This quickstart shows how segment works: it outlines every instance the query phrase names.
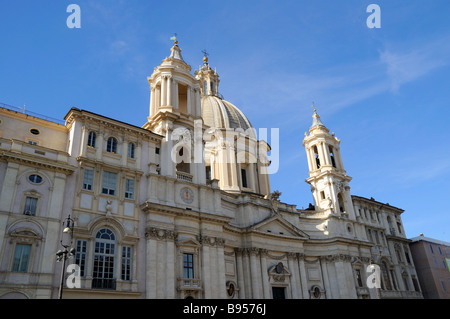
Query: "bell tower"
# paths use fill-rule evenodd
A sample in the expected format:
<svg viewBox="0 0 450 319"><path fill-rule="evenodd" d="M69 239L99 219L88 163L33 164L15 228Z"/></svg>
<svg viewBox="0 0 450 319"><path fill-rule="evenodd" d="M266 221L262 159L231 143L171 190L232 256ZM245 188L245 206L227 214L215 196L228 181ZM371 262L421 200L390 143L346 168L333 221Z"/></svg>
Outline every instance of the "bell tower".
<svg viewBox="0 0 450 319"><path fill-rule="evenodd" d="M148 79L151 93L150 98L150 108L148 122L151 123L155 120L160 112L171 112L186 118L197 119L201 118L200 86L195 78L191 73L191 66L184 61L181 53L182 49L178 46L178 42L175 37L174 45L172 47L170 56L165 58L159 66L155 68L153 74Z"/></svg>
<svg viewBox="0 0 450 319"><path fill-rule="evenodd" d="M305 137L303 142L307 155L309 170L309 176L305 181L311 185L311 190L313 195L315 210L323 212L330 215L346 217L354 220L355 216L350 191L349 182L353 179L345 172L340 151L340 141L334 134L330 134L328 129L322 122L314 106L313 120L312 125L309 129L309 135L305 131Z"/></svg>
<svg viewBox="0 0 450 319"><path fill-rule="evenodd" d="M166 176L201 184L206 184L203 154L203 144L201 139L203 134L201 107L201 97L199 81L191 73L191 66L184 61L176 37L173 37L174 43L170 50L170 56L165 58L159 66L155 68L148 80L150 87L150 109L147 122L143 127L165 137L161 143L159 152L160 156L160 174Z"/></svg>

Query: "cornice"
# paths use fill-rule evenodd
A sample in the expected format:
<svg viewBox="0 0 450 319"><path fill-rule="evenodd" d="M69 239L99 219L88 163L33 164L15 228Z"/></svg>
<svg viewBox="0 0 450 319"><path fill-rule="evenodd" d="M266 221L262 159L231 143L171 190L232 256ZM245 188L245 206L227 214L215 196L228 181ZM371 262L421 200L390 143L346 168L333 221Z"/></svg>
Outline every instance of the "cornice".
<svg viewBox="0 0 450 319"><path fill-rule="evenodd" d="M76 159L80 166L81 166L85 163L87 163L111 169L111 170L124 172L129 173L136 175L142 176L144 173L142 170L129 168L129 167L114 164L110 164L106 162L88 158L89 157L78 156Z"/></svg>
<svg viewBox="0 0 450 319"><path fill-rule="evenodd" d="M0 151L0 159L8 162L12 162L29 166L36 167L41 169L52 170L68 175L72 174L77 168L77 167L61 162L49 159L40 158L33 156L21 153L16 153L8 151Z"/></svg>
<svg viewBox="0 0 450 319"><path fill-rule="evenodd" d="M148 138L155 141L160 141L163 137L158 134L151 131L145 128L137 126L101 115L85 110L81 110L76 108L72 108L68 113L65 118L66 122L66 126L70 129L75 121L85 122L89 124L94 124L99 126L106 127L111 130L119 131L125 134L135 134L142 137Z"/></svg>
<svg viewBox="0 0 450 319"><path fill-rule="evenodd" d="M205 212L201 212L196 210L187 210L183 208L173 206L163 205L155 203L149 201L145 201L140 207L145 213L153 213L157 212L158 213L169 214L177 216L189 218L200 219L204 221L214 222L225 226L233 219L230 217L213 214Z"/></svg>

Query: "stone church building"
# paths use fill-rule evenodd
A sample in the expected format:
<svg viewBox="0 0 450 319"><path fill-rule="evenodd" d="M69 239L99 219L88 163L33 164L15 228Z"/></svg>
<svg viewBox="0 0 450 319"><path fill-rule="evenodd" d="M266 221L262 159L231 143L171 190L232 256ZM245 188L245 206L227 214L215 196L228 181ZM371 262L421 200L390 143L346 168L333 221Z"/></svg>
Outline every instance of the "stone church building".
<svg viewBox="0 0 450 319"><path fill-rule="evenodd" d="M219 76L204 57L202 66L193 72L182 56L176 40L169 54L148 78L151 93L148 121L140 127L77 108L70 109L62 122L3 106L0 110L0 298L58 298L63 262L57 262L56 254L62 247L65 226L69 226L72 252L65 266L77 264L79 284L73 287L64 282L63 298L206 298L235 299L284 298L288 299L385 298L423 298L401 219L403 210L389 204L353 195L340 151L340 140L324 125L316 110L302 144L307 154L309 173L305 181L310 184L314 204L305 210L280 201L280 192L271 189L269 175L271 163L268 154L272 147L257 136L249 120L237 107L222 98L219 92ZM369 264L379 270L372 281ZM73 224L66 224L69 217Z"/></svg>

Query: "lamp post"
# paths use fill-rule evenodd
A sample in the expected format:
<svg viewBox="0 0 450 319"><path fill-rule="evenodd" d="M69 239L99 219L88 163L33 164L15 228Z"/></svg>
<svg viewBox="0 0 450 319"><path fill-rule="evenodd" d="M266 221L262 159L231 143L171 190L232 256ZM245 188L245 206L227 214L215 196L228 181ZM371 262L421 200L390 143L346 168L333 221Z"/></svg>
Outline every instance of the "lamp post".
<svg viewBox="0 0 450 319"><path fill-rule="evenodd" d="M60 242L64 250L59 250L56 254L57 258L57 262L63 261L62 265L60 283L59 291L58 295L58 299L62 299L63 288L64 286L64 281L66 266L66 260L75 254L75 248L67 249L71 246L72 242L74 226L74 220L70 218L70 214L63 222L63 229ZM68 244L63 242L64 234L69 234L70 240Z"/></svg>

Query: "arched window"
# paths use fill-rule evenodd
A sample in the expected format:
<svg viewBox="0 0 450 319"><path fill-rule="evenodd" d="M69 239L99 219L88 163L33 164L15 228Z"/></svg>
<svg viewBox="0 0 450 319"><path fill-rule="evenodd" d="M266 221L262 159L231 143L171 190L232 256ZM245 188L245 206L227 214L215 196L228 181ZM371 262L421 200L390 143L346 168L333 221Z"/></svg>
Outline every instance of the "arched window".
<svg viewBox="0 0 450 319"><path fill-rule="evenodd" d="M135 144L133 143L128 143L128 157L134 159L135 157Z"/></svg>
<svg viewBox="0 0 450 319"><path fill-rule="evenodd" d="M319 157L318 150L316 146L313 146L313 150L316 163L316 168L319 169L320 169L321 166Z"/></svg>
<svg viewBox="0 0 450 319"><path fill-rule="evenodd" d="M329 149L329 153L331 161L332 166L335 168L337 167L336 164L334 152L333 148L330 144Z"/></svg>
<svg viewBox="0 0 450 319"><path fill-rule="evenodd" d="M96 142L96 133L92 131L90 132L89 132L87 145L90 147L95 148Z"/></svg>
<svg viewBox="0 0 450 319"><path fill-rule="evenodd" d="M92 286L93 289L115 289L116 285L115 278L115 261L116 239L114 232L107 228L102 228L97 233L95 238L94 255L93 275Z"/></svg>
<svg viewBox="0 0 450 319"><path fill-rule="evenodd" d="M345 211L345 207L343 198L342 193L338 193L338 199L339 209L341 213L344 213Z"/></svg>
<svg viewBox="0 0 450 319"><path fill-rule="evenodd" d="M107 141L107 146L106 151L112 153L117 153L117 140L113 137L109 137Z"/></svg>

